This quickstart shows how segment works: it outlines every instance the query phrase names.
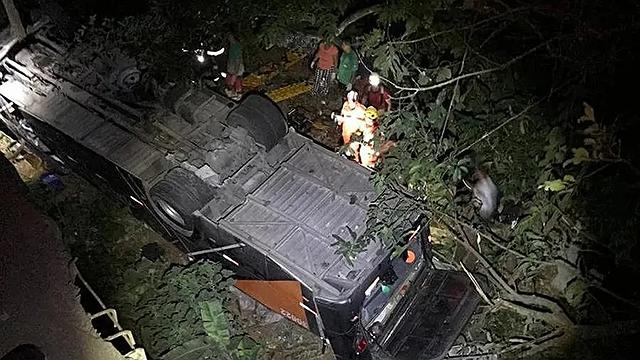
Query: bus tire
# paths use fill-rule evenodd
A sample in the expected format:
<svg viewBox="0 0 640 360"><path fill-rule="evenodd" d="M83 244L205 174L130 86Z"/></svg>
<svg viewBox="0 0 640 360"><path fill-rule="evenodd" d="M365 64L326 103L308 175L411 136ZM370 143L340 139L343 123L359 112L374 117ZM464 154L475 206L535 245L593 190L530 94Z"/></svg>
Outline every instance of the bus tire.
<svg viewBox="0 0 640 360"><path fill-rule="evenodd" d="M194 229L194 220L192 213L202 207L208 199L207 194L207 186L194 174L185 169L180 168L176 168L169 172L166 176L152 187L149 192L150 200L156 213L164 223L185 236L192 236Z"/></svg>

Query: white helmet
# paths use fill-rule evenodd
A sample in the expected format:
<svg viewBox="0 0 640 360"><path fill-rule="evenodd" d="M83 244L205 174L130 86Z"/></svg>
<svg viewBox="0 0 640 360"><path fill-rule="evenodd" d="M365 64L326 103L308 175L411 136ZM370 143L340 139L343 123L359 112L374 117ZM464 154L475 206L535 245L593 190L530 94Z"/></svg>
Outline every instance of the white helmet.
<svg viewBox="0 0 640 360"><path fill-rule="evenodd" d="M380 76L376 73L374 72L370 74L369 79L369 83L373 86L377 86L379 85L381 81Z"/></svg>

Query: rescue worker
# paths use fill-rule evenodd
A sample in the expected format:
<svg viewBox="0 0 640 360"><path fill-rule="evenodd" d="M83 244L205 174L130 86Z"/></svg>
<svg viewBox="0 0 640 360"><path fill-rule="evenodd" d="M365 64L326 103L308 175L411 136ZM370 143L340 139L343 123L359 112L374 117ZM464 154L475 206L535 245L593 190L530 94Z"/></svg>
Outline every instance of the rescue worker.
<svg viewBox="0 0 640 360"><path fill-rule="evenodd" d="M352 136L358 132L362 132L365 124L365 108L358 100L358 94L354 91L349 91L347 95L347 99L344 103L341 112L340 116L332 116L342 128L342 134L343 144L349 145L350 149L358 162L359 156L359 142L352 142Z"/></svg>
<svg viewBox="0 0 640 360"><path fill-rule="evenodd" d="M337 78L340 83L346 87L347 91L351 91L355 74L358 69L358 59L356 54L352 50L351 45L347 42L343 40L341 47L343 51L340 60L338 71Z"/></svg>
<svg viewBox="0 0 640 360"><path fill-rule="evenodd" d="M228 38L229 44L229 48L227 68L227 75L225 79L226 91L227 95L233 98L239 97L242 90L242 77L244 70L242 51L240 44L232 34L229 34Z"/></svg>
<svg viewBox="0 0 640 360"><path fill-rule="evenodd" d="M369 77L369 83L365 89L363 96L364 101L366 106L372 106L376 108L380 114L386 112L390 111L391 107L391 96L387 89L381 84L381 80L378 74L372 73Z"/></svg>
<svg viewBox="0 0 640 360"><path fill-rule="evenodd" d="M313 60L311 64L311 69L315 68L315 78L314 87L312 93L319 96L325 96L328 94L330 81L338 62L338 50L336 46L327 41L323 41L319 46L316 52Z"/></svg>
<svg viewBox="0 0 640 360"><path fill-rule="evenodd" d="M360 155L360 162L364 167L374 168L379 158L379 152L375 150L373 140L377 132L378 128L377 120L379 115L377 109L370 105L365 111L365 125L362 129L362 140L359 151Z"/></svg>

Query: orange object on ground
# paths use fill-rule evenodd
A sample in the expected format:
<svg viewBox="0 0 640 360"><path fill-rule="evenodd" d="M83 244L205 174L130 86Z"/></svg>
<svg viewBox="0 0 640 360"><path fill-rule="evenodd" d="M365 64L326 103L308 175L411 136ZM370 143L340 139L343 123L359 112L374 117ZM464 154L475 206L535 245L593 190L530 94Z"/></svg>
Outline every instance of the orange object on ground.
<svg viewBox="0 0 640 360"><path fill-rule="evenodd" d="M311 91L312 87L304 82L292 84L273 90L266 93L267 96L277 103L299 95L307 92Z"/></svg>
<svg viewBox="0 0 640 360"><path fill-rule="evenodd" d="M300 305L304 301L300 283L296 281L286 280L275 281L259 280L237 280L234 286L270 309L303 327L308 329L309 327L305 311Z"/></svg>
<svg viewBox="0 0 640 360"><path fill-rule="evenodd" d="M407 259L406 257L405 261L407 264L411 264L415 262L416 258L416 254L411 250L407 250L406 255L407 253Z"/></svg>

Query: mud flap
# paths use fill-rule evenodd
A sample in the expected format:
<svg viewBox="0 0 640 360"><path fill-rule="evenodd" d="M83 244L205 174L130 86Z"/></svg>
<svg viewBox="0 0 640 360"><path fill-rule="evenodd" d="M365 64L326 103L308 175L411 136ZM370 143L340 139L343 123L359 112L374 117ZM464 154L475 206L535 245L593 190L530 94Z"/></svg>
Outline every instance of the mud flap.
<svg viewBox="0 0 640 360"><path fill-rule="evenodd" d="M306 313L300 305L303 301L302 289L299 282L290 280L269 281L265 280L236 280L235 287L264 305L268 308L307 329L309 329L309 326Z"/></svg>

